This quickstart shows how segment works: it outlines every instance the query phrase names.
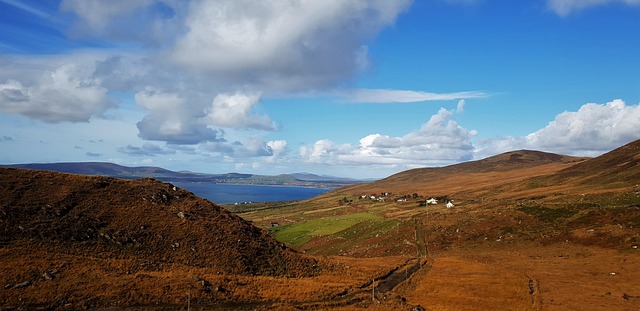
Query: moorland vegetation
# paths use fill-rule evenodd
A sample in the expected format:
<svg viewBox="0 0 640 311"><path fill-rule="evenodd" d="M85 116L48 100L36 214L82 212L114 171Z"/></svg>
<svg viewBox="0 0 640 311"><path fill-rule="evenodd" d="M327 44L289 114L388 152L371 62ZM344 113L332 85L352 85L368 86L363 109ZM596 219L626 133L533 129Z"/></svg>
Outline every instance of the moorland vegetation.
<svg viewBox="0 0 640 311"><path fill-rule="evenodd" d="M640 305L640 249L640 140L595 158L579 158L522 149L485 159L446 167L414 169L374 182L344 187L305 201L218 206L172 185L151 179L129 180L17 169L0 169L0 286L0 305L5 309L182 309L302 310L307 309L357 310L636 310ZM431 198L437 199L438 204L425 204Z"/></svg>

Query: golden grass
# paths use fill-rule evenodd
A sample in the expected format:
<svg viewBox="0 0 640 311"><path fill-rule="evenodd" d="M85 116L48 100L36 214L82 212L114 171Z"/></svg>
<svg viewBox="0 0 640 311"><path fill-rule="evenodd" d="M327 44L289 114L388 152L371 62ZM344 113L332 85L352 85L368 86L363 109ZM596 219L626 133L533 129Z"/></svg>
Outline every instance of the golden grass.
<svg viewBox="0 0 640 311"><path fill-rule="evenodd" d="M95 258L65 254L56 254L53 261L50 252L33 252L28 249L0 249L0 285L11 285L0 291L0 305L4 308L20 308L77 309L132 305L151 306L158 305L177 306L186 305L188 298L193 305L203 306L230 303L237 306L257 302L264 308L270 309L279 306L303 304L318 305L330 304L344 292L356 295L366 291L360 288L374 278L378 278L407 261L407 257L389 257L374 259L366 259L335 257L321 259L319 263L321 273L315 277L298 278L255 276L223 275L213 269L199 268L176 264L166 267L161 271L131 270L145 264L137 261ZM16 285L29 280L29 285L22 289ZM55 279L49 280L43 276L45 272L51 273Z"/></svg>
<svg viewBox="0 0 640 311"><path fill-rule="evenodd" d="M431 260L429 268L417 273L410 282L400 287L399 293L407 298L410 303L427 306L428 310L637 310L640 306L640 251L631 252L562 243L544 247L536 244L521 245L514 247L493 247L458 249L439 255ZM535 291L530 295L529 280L534 282Z"/></svg>

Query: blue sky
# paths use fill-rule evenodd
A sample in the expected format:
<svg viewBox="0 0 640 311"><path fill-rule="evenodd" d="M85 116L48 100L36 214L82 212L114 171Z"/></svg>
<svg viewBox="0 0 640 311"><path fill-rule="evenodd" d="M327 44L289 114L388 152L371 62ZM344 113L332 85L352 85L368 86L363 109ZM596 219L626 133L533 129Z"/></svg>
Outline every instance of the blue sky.
<svg viewBox="0 0 640 311"><path fill-rule="evenodd" d="M542 0L530 1L448 0L254 1L232 0L190 1L168 0L84 0L38 1L0 0L0 163L107 161L129 166L147 165L211 173L237 172L263 174L302 172L361 178L379 178L411 168L448 165L520 149L531 149L564 154L595 156L640 138L640 0Z"/></svg>

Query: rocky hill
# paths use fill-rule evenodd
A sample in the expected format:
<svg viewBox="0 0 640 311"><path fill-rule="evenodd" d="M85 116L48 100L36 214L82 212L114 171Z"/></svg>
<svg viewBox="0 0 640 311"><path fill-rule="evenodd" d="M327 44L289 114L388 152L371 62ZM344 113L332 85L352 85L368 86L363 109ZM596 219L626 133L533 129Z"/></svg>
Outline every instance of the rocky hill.
<svg viewBox="0 0 640 311"><path fill-rule="evenodd" d="M57 253L95 257L133 260L141 265L129 268L135 270L160 271L174 264L211 268L224 274L288 276L311 275L314 271L314 260L304 257L271 238L268 234L219 206L196 196L187 191L153 179L123 180L107 177L95 177L40 171L0 168L0 243L5 249L15 247L33 250L44 250L54 258Z"/></svg>

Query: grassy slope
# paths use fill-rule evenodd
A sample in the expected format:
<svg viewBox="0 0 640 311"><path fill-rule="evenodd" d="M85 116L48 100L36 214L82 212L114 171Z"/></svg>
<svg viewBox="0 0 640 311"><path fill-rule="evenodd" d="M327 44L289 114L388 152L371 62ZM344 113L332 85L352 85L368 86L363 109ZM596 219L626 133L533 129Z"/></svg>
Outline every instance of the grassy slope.
<svg viewBox="0 0 640 311"><path fill-rule="evenodd" d="M484 160L451 167L407 171L377 182L343 188L299 204L241 213L242 217L254 220L259 226L266 226L268 221L277 221L288 224L287 228L304 228L305 240L298 240L297 248L308 253L365 257L393 255L425 256L430 259L429 268L423 269L397 290L411 302L434 310L519 309L535 310L572 308L603 309L627 309L640 303L640 291L635 280L640 276L635 268L640 262L640 250L635 249L640 243L640 198L638 141L613 152L594 159L575 158L519 151ZM377 215L387 221L377 221L380 227L363 220L344 229L345 224L334 220L364 213ZM447 210L442 204L420 207L419 202L431 196L447 197L455 202L456 207ZM361 195L379 194L384 192L391 192L384 202L361 199ZM422 197L399 203L396 199L414 193ZM324 229L311 234L316 229L312 224ZM286 235L281 241L291 242Z"/></svg>

